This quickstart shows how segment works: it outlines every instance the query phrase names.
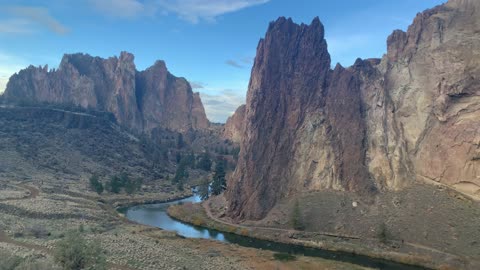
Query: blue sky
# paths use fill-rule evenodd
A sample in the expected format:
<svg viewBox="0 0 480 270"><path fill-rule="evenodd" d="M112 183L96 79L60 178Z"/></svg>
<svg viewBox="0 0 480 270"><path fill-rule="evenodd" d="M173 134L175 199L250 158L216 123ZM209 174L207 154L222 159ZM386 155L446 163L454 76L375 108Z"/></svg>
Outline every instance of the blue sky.
<svg viewBox="0 0 480 270"><path fill-rule="evenodd" d="M106 57L118 55L121 50L135 53L137 69L142 70L151 65L158 59L165 60L170 71L174 75L187 78L201 95L209 119L215 122L223 122L240 104L244 103L252 64L258 40L264 36L269 22L281 16L290 17L297 23L310 23L315 16L319 16L326 29L326 37L333 64L338 62L347 67L358 58L382 57L386 50L386 38L395 29L406 29L417 13L444 2L440 0L391 0L387 1L369 0L288 0L57 0L0 0L0 93L4 88L9 76L30 64L57 67L64 53L84 52L96 56Z"/></svg>

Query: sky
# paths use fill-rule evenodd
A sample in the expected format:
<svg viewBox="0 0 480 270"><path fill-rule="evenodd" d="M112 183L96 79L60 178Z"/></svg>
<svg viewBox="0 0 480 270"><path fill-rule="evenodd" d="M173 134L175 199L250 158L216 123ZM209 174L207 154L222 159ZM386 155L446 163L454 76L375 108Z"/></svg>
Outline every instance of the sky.
<svg viewBox="0 0 480 270"><path fill-rule="evenodd" d="M31 64L36 66L48 64L50 68L57 68L63 54L81 52L100 57L118 56L121 51L134 53L137 69L142 70L150 66L157 60L164 60L170 72L179 77L185 77L191 84L195 91L200 93L208 118L214 122L224 122L245 99L258 40L264 36L269 23L281 16L290 17L297 23L310 23L315 16L319 17L325 27L328 46L333 66L338 63L348 67L358 58L382 57L386 50L386 38L395 29L406 30L417 13L445 2L441 0L391 0L387 1L367 0L182 0L0 0L0 93L4 90L9 76Z"/></svg>

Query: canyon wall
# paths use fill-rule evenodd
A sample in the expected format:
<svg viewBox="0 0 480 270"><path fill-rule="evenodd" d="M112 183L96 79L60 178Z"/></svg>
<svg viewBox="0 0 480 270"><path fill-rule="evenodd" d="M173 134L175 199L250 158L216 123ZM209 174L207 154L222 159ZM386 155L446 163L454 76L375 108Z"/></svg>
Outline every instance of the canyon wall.
<svg viewBox="0 0 480 270"><path fill-rule="evenodd" d="M479 160L480 92L480 2L473 0L451 0L445 4L419 13L406 33L397 29L387 40L387 52L382 59L357 60L353 66L346 68L338 65L332 70L323 26L317 17L310 25L297 25L290 19L280 18L269 25L265 38L259 42L249 85L238 165L233 175L229 180L226 194L229 216L235 219L259 219L265 216L279 199L298 193L326 189L354 192L367 199L376 193L402 189L415 181L426 181L449 186L475 198L480 196Z"/></svg>

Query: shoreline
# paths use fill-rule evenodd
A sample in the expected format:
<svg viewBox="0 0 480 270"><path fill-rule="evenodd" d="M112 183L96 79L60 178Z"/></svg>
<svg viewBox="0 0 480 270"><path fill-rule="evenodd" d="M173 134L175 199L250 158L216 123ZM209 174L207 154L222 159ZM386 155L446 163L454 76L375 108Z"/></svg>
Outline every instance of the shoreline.
<svg viewBox="0 0 480 270"><path fill-rule="evenodd" d="M395 241L390 241L382 246L376 243L372 249L368 246L373 244L371 239L364 239L360 238L355 240L361 241L365 244L363 247L352 243L348 237L332 236L322 235L326 238L321 241L307 240L300 239L296 234L319 234L314 232L299 232L292 229L289 234L275 232L270 228L247 228L250 226L237 225L221 223L209 217L204 205L200 204L173 205L168 208L167 213L170 217L178 221L192 225L218 231L270 242L320 250L334 252L345 253L356 256L362 256L381 261L392 262L403 265L435 270L454 269L468 269L466 262L461 258L452 254L445 253L435 259L427 256L440 254L411 254L404 252L398 252L391 250L393 248L386 245L394 245ZM184 212L187 205L191 205L195 207L194 211L189 213ZM201 212L202 217L197 216ZM438 261L439 257L443 260ZM386 247L389 250L385 251Z"/></svg>
<svg viewBox="0 0 480 270"><path fill-rule="evenodd" d="M143 205L149 205L156 204L173 202L178 200L182 200L193 196L193 193L189 194L183 195L177 197L173 197L165 199L144 199L132 200L124 203L124 202L118 203L120 202L105 202L105 204L108 204L115 209L115 210L120 212L122 210L126 208L128 208Z"/></svg>

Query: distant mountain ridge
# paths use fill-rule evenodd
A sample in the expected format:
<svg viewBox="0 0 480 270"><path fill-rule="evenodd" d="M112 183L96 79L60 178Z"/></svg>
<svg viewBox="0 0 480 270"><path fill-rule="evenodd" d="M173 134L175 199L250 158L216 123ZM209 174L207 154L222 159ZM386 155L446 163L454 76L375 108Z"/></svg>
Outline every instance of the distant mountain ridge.
<svg viewBox="0 0 480 270"><path fill-rule="evenodd" d="M186 132L190 130L206 130L210 124L206 116L204 108L198 93L193 93L191 86L184 78L176 77L169 73L163 61L156 61L154 65L143 71L137 71L134 62L134 54L122 51L119 57L112 57L105 59L84 54L65 54L58 69L49 71L48 66L42 67L31 66L15 74L10 78L3 96L4 100L12 102L39 102L72 104L86 108L110 112L114 115L118 123L136 131L149 133L157 127L179 132Z"/></svg>

